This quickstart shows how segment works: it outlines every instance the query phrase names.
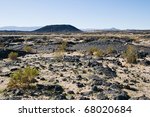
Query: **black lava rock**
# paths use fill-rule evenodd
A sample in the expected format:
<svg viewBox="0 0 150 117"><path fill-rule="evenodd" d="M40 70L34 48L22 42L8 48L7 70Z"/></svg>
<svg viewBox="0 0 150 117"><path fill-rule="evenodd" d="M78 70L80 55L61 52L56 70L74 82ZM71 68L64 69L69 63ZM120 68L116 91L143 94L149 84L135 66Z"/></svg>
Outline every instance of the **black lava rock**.
<svg viewBox="0 0 150 117"><path fill-rule="evenodd" d="M77 87L80 88L85 87L85 85L83 83L77 82Z"/></svg>
<svg viewBox="0 0 150 117"><path fill-rule="evenodd" d="M130 96L126 93L128 92L122 91L122 93L115 97L114 100L126 100L130 99Z"/></svg>

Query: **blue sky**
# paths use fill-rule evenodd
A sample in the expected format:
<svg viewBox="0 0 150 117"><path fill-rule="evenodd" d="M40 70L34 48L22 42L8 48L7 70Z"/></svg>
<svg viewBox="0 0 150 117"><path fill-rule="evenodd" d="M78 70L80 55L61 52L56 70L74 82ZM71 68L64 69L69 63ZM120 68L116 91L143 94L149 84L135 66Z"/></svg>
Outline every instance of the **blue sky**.
<svg viewBox="0 0 150 117"><path fill-rule="evenodd" d="M97 28L102 29L107 28L111 28L113 27L121 29L150 29L150 0L0 0L0 27L5 26L41 26L53 24L71 24L79 28Z"/></svg>

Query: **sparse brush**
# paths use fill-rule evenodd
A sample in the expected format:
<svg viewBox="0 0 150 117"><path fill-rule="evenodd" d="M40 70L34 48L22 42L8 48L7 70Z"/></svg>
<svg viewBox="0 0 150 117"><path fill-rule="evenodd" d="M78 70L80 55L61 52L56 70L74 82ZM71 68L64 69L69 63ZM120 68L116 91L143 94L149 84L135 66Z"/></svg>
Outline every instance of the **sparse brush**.
<svg viewBox="0 0 150 117"><path fill-rule="evenodd" d="M106 48L106 53L108 54L112 54L115 50L112 46L108 46L107 50Z"/></svg>
<svg viewBox="0 0 150 117"><path fill-rule="evenodd" d="M4 90L2 89L0 89L0 94L4 92Z"/></svg>
<svg viewBox="0 0 150 117"><path fill-rule="evenodd" d="M0 48L4 48L4 44L0 42Z"/></svg>
<svg viewBox="0 0 150 117"><path fill-rule="evenodd" d="M105 54L104 53L100 48L99 50L98 50L93 54L97 57L101 57Z"/></svg>
<svg viewBox="0 0 150 117"><path fill-rule="evenodd" d="M31 47L26 45L23 49L25 52L32 52L32 48Z"/></svg>
<svg viewBox="0 0 150 117"><path fill-rule="evenodd" d="M98 51L98 48L96 47L92 47L88 49L89 54L92 55L94 54L94 52Z"/></svg>
<svg viewBox="0 0 150 117"><path fill-rule="evenodd" d="M18 56L18 53L14 52L12 52L8 55L8 59L9 58L12 60L16 60Z"/></svg>
<svg viewBox="0 0 150 117"><path fill-rule="evenodd" d="M65 51L67 47L67 42L65 41L63 41L58 47L56 51L55 50L55 55L56 59L60 61L61 60L63 59Z"/></svg>
<svg viewBox="0 0 150 117"><path fill-rule="evenodd" d="M39 72L36 68L28 67L30 66L27 67L23 69L18 70L14 72L11 74L11 78L8 84L8 87L9 89L14 88L29 88L31 83L32 83L32 81L39 73Z"/></svg>
<svg viewBox="0 0 150 117"><path fill-rule="evenodd" d="M41 37L44 39L42 40L45 40L49 38L46 36Z"/></svg>
<svg viewBox="0 0 150 117"><path fill-rule="evenodd" d="M89 54L92 55L99 57L103 56L104 54L104 52L100 49L99 49L96 47L92 47L88 49Z"/></svg>
<svg viewBox="0 0 150 117"><path fill-rule="evenodd" d="M128 45L123 55L126 59L128 63L136 63L137 61L137 51L135 47L131 45Z"/></svg>
<svg viewBox="0 0 150 117"><path fill-rule="evenodd" d="M66 41L62 41L61 43L62 44L58 46L58 49L61 51L65 51L67 47L67 42Z"/></svg>

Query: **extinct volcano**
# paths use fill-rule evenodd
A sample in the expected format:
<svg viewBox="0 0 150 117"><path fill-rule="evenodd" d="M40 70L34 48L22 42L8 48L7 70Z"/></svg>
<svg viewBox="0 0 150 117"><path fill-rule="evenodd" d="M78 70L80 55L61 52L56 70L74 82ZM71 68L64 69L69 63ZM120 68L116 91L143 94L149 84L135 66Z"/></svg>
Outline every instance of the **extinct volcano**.
<svg viewBox="0 0 150 117"><path fill-rule="evenodd" d="M46 26L41 28L34 31L35 32L58 32L62 33L67 32L80 32L82 31L77 28L71 25L48 25Z"/></svg>

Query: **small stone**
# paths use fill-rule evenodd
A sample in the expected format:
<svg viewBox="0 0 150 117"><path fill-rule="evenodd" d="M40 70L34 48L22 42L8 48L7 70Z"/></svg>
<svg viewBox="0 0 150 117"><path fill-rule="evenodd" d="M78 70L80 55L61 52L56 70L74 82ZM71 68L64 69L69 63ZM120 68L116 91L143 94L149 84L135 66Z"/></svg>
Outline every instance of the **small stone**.
<svg viewBox="0 0 150 117"><path fill-rule="evenodd" d="M133 87L128 86L130 85L125 85L124 88L132 91L137 91L139 90Z"/></svg>
<svg viewBox="0 0 150 117"><path fill-rule="evenodd" d="M78 100L89 100L91 99L86 97L82 97Z"/></svg>
<svg viewBox="0 0 150 117"><path fill-rule="evenodd" d="M67 100L66 95L65 94L61 94L57 96L56 96L55 100Z"/></svg>
<svg viewBox="0 0 150 117"><path fill-rule="evenodd" d="M98 94L97 97L98 100L109 100L109 98L102 92Z"/></svg>
<svg viewBox="0 0 150 117"><path fill-rule="evenodd" d="M35 78L31 80L31 83L37 83L38 82Z"/></svg>
<svg viewBox="0 0 150 117"><path fill-rule="evenodd" d="M83 79L81 75L78 75L76 79L78 80L82 80Z"/></svg>
<svg viewBox="0 0 150 117"><path fill-rule="evenodd" d="M74 91L69 91L66 93L71 94L75 94Z"/></svg>
<svg viewBox="0 0 150 117"><path fill-rule="evenodd" d="M67 81L67 78L63 78L62 81Z"/></svg>
<svg viewBox="0 0 150 117"><path fill-rule="evenodd" d="M92 91L96 92L100 92L104 90L97 87L98 86L93 86L92 89Z"/></svg>
<svg viewBox="0 0 150 117"><path fill-rule="evenodd" d="M17 89L12 93L17 96L22 96L24 93L24 91L19 89Z"/></svg>
<svg viewBox="0 0 150 117"><path fill-rule="evenodd" d="M120 92L122 93L120 94L113 99L115 100L127 100L131 97L126 93L128 92L122 91L124 92Z"/></svg>
<svg viewBox="0 0 150 117"><path fill-rule="evenodd" d="M80 88L85 87L83 83L77 82L77 87Z"/></svg>
<svg viewBox="0 0 150 117"><path fill-rule="evenodd" d="M89 96L94 93L92 91L88 91L86 92L82 92L81 95L84 96Z"/></svg>
<svg viewBox="0 0 150 117"><path fill-rule="evenodd" d="M42 81L43 81L47 80L44 78L39 79Z"/></svg>

